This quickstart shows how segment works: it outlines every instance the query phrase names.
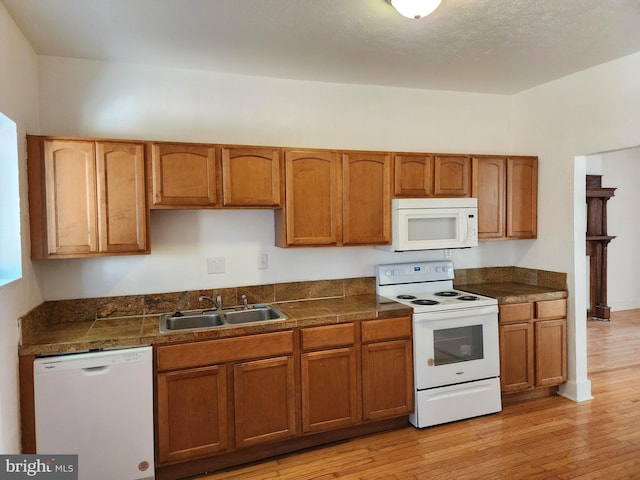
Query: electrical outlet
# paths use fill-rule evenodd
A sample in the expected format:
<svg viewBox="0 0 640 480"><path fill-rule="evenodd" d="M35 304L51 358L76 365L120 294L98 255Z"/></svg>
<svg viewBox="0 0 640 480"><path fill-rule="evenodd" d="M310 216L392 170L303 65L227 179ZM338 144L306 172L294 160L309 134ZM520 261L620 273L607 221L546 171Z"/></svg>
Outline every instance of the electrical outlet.
<svg viewBox="0 0 640 480"><path fill-rule="evenodd" d="M268 254L266 253L259 253L258 256L257 263L257 267L259 270L263 270L268 269Z"/></svg>
<svg viewBox="0 0 640 480"><path fill-rule="evenodd" d="M225 257L215 257L213 258L207 258L207 268L208 274L218 274L225 273Z"/></svg>

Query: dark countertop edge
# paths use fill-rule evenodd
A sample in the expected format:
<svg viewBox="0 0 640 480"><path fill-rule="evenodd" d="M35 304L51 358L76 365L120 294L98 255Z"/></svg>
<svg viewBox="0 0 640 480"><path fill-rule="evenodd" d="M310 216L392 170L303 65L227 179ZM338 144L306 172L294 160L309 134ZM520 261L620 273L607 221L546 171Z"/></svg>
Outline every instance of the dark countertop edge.
<svg viewBox="0 0 640 480"><path fill-rule="evenodd" d="M568 298L568 291L550 287L511 282L507 283L487 283L463 285L456 285L456 289L487 296L497 299L499 304L519 303L550 300Z"/></svg>
<svg viewBox="0 0 640 480"><path fill-rule="evenodd" d="M285 320L278 320L234 326L187 332L163 333L148 333L88 341L83 339L45 343L24 344L18 346L18 356L34 355L39 356L87 352L94 350L126 348L147 345L161 345L217 339L287 330L301 327L318 326L357 321L412 316L413 310L409 307L378 296L375 308L355 308L338 313L329 311L319 312L315 315L309 313L315 299L273 304L289 317ZM159 322L160 314L141 316L145 322L150 320ZM296 319L296 310L306 310L305 314ZM121 317L112 317L115 321Z"/></svg>

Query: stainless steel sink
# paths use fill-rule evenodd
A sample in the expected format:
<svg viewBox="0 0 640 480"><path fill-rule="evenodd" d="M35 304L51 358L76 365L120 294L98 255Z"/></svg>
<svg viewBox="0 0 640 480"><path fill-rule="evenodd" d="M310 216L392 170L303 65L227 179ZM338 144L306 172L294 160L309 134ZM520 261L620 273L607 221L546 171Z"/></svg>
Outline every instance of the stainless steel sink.
<svg viewBox="0 0 640 480"><path fill-rule="evenodd" d="M233 325L256 322L268 320L282 319L286 318L283 314L272 307L267 306L263 307L257 307L244 310L239 310L224 312L224 319L225 323Z"/></svg>
<svg viewBox="0 0 640 480"><path fill-rule="evenodd" d="M177 312L160 315L160 333L166 333L188 330L207 329L272 320L284 319L288 318L274 307L263 305L251 307L247 309L230 309L215 311L199 311Z"/></svg>
<svg viewBox="0 0 640 480"><path fill-rule="evenodd" d="M191 312L185 313L176 312L176 313L161 315L160 322L160 332L165 333L175 331L201 329L222 326L224 323L221 315L217 313L209 312L204 313L200 312L196 314Z"/></svg>

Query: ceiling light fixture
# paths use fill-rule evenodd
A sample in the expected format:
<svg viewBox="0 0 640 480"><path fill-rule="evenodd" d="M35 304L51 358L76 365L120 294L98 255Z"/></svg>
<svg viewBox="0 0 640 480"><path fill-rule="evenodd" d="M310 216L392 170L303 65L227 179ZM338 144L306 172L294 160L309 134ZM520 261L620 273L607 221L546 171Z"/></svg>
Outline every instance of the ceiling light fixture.
<svg viewBox="0 0 640 480"><path fill-rule="evenodd" d="M441 0L389 0L392 6L402 15L408 18L419 19L428 15L437 9L441 2Z"/></svg>

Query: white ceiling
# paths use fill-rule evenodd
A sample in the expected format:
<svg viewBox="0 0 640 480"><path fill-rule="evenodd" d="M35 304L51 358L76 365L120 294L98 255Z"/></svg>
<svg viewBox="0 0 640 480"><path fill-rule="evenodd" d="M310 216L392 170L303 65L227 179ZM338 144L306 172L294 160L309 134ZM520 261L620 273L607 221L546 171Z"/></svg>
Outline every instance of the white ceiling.
<svg viewBox="0 0 640 480"><path fill-rule="evenodd" d="M436 12L420 20L402 18L385 0L1 0L39 55L68 57L148 64L231 73L316 81L507 94L517 92L619 57L640 51L640 0L444 0Z"/></svg>

